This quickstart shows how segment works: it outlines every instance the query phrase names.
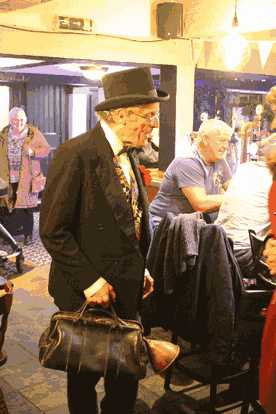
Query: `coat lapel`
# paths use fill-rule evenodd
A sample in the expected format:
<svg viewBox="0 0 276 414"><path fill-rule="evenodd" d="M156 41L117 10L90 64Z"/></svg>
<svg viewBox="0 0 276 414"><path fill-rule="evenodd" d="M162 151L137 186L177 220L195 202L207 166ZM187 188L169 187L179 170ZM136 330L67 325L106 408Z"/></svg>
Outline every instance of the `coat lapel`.
<svg viewBox="0 0 276 414"><path fill-rule="evenodd" d="M147 194L141 175L140 171L138 167L136 159L132 151L129 153L129 157L131 164L137 183L139 191L139 197L143 214L143 219L141 225L142 225L141 232L142 236L144 239L146 245L145 248L147 252L147 250L149 246L150 240L149 218L148 215L148 198Z"/></svg>
<svg viewBox="0 0 276 414"><path fill-rule="evenodd" d="M97 151L98 159L96 170L96 174L106 199L112 209L114 217L121 229L121 230L134 245L138 248L139 244L136 237L133 219L130 206L126 199L118 176L115 170L115 166L113 160L113 152L99 123L95 129L95 133L93 141Z"/></svg>

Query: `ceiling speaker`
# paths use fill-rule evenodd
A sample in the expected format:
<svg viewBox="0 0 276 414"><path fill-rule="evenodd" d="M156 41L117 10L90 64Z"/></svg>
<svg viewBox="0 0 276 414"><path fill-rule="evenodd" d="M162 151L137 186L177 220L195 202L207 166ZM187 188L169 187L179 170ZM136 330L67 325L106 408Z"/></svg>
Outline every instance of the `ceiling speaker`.
<svg viewBox="0 0 276 414"><path fill-rule="evenodd" d="M177 38L183 36L183 3L172 3L164 2L166 3L161 3L157 5L157 36L164 39Z"/></svg>

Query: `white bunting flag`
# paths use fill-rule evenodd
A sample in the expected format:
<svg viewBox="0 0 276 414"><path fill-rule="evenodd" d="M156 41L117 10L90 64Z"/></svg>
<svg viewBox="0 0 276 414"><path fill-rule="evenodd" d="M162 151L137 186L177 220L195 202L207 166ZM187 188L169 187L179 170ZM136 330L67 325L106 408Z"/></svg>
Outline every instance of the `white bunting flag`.
<svg viewBox="0 0 276 414"><path fill-rule="evenodd" d="M267 60L272 48L272 42L266 41L261 41L259 42L258 42L260 57L263 68L265 67Z"/></svg>

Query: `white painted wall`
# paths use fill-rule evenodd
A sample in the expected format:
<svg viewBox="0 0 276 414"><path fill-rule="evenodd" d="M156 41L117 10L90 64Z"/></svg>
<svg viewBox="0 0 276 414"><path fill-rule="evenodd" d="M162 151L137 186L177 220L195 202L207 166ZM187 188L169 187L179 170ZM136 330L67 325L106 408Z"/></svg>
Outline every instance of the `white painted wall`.
<svg viewBox="0 0 276 414"><path fill-rule="evenodd" d="M175 152L176 155L182 155L184 151L184 147L186 146L185 135L189 133L193 130L193 121L194 99L194 70L191 70L191 65L179 65L177 68L177 91L176 114L176 125Z"/></svg>
<svg viewBox="0 0 276 414"><path fill-rule="evenodd" d="M87 95L80 90L82 88L77 88L69 97L69 122L68 129L70 138L73 138L87 131Z"/></svg>

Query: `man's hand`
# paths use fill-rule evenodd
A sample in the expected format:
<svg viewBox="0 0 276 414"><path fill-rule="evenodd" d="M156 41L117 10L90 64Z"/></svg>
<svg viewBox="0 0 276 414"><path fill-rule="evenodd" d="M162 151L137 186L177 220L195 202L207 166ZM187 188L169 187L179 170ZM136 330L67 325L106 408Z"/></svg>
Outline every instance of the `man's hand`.
<svg viewBox="0 0 276 414"><path fill-rule="evenodd" d="M7 281L4 288L6 293L8 294L12 294L14 290L13 287L14 289L14 284L9 280L7 280Z"/></svg>
<svg viewBox="0 0 276 414"><path fill-rule="evenodd" d="M98 291L87 299L90 304L93 305L99 305L103 307L104 308L108 308L110 305L112 301L113 303L116 299L116 294L114 289L111 284L110 285L107 281Z"/></svg>
<svg viewBox="0 0 276 414"><path fill-rule="evenodd" d="M14 291L14 287L13 283L9 280L6 280L2 285L1 283L0 294L0 298L1 298L6 295L12 295ZM2 284L2 281L1 282Z"/></svg>
<svg viewBox="0 0 276 414"><path fill-rule="evenodd" d="M142 298L144 299L150 295L154 290L154 279L148 274L147 273L144 277L143 293L143 297Z"/></svg>
<svg viewBox="0 0 276 414"><path fill-rule="evenodd" d="M263 254L266 258L266 264L268 265L271 274L276 276L276 239L270 238L267 242Z"/></svg>

